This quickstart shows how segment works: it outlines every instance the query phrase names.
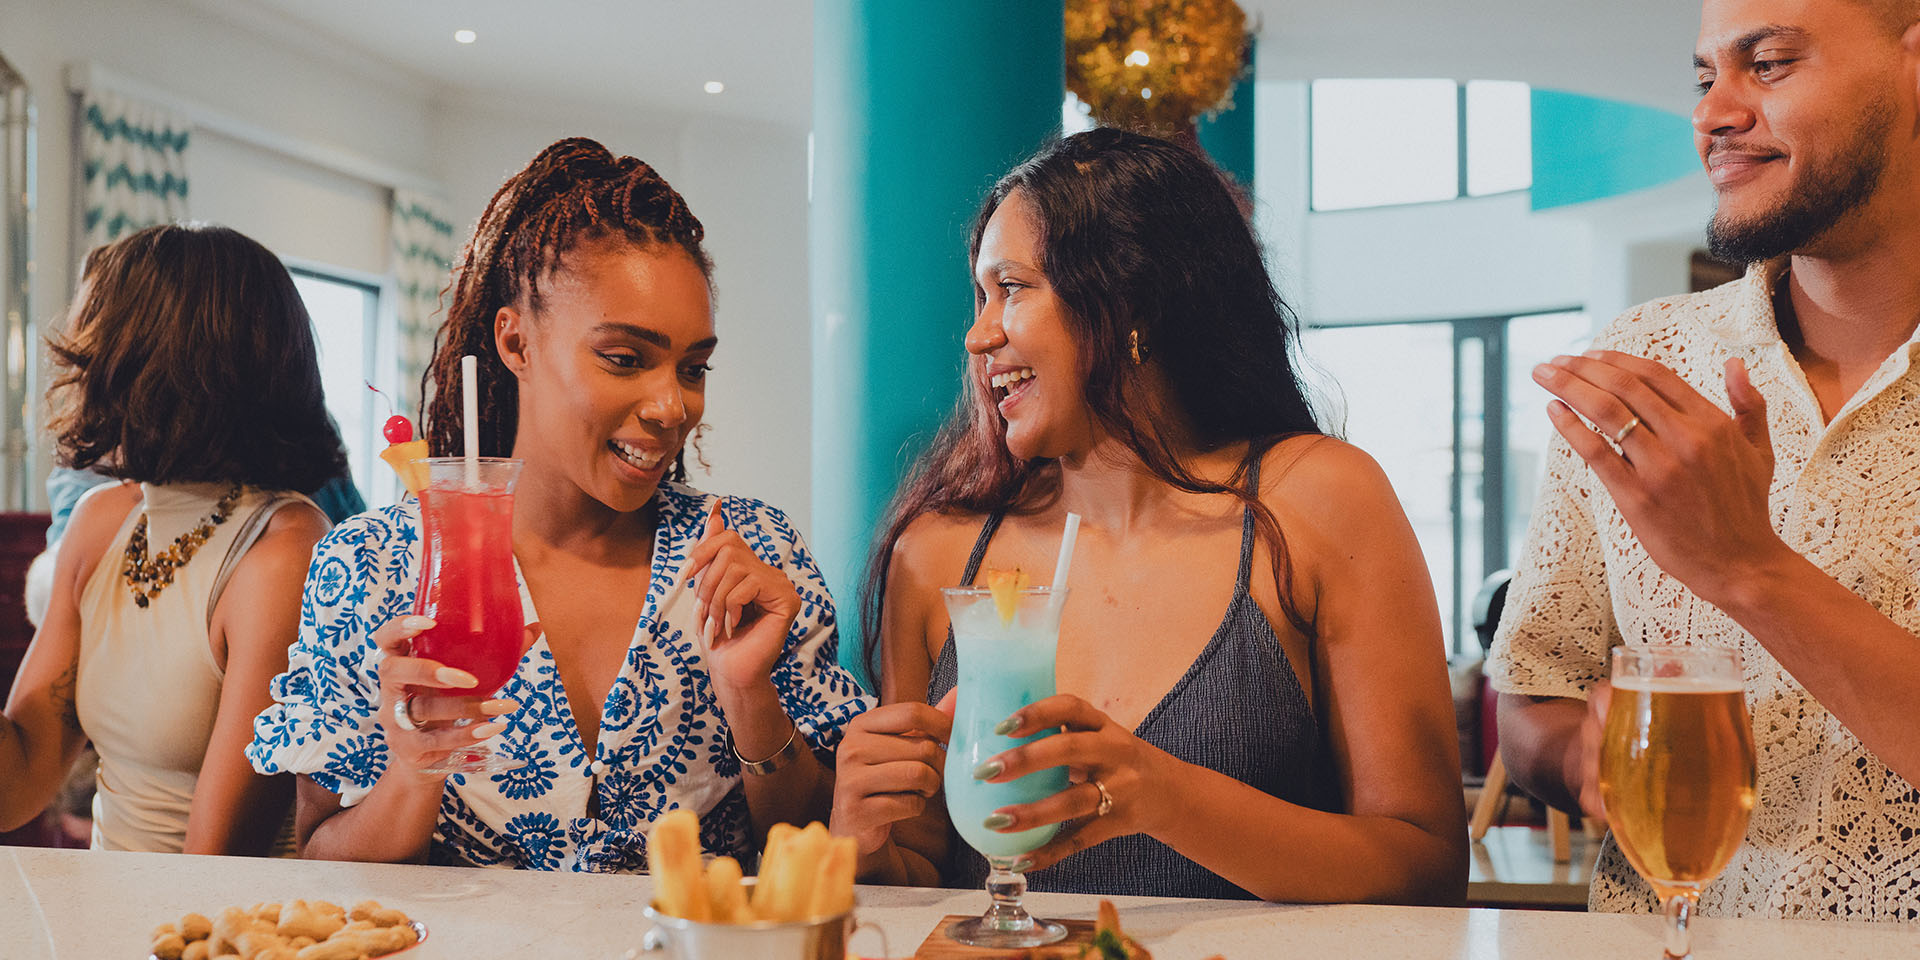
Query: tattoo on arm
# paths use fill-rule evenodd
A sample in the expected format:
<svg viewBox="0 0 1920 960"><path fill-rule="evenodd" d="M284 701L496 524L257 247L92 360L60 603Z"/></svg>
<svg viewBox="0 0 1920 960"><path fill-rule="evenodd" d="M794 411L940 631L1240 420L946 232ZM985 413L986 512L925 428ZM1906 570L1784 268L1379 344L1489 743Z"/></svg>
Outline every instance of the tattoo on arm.
<svg viewBox="0 0 1920 960"><path fill-rule="evenodd" d="M51 686L50 695L57 716L73 731L79 732L81 728L77 713L77 674L78 658L77 654Z"/></svg>

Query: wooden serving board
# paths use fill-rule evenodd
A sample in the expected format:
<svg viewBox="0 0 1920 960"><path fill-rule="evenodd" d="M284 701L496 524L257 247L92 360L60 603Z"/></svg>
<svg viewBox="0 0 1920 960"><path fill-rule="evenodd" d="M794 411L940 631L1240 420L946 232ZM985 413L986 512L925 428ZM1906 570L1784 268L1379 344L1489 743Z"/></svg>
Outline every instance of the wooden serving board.
<svg viewBox="0 0 1920 960"><path fill-rule="evenodd" d="M946 936L945 931L953 923L970 918L962 915L949 915L939 922L912 956L918 960L1026 960L1030 953L1027 949L1001 950L973 947L957 943ZM1038 949L1040 956L1073 955L1072 947L1090 944L1095 930L1095 921L1086 919L1055 919L1069 930L1066 939Z"/></svg>

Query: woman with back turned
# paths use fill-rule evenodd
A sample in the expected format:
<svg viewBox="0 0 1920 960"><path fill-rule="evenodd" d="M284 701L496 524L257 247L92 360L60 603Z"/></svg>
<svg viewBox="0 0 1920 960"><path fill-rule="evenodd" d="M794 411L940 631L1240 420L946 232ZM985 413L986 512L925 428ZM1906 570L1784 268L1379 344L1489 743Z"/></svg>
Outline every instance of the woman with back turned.
<svg viewBox="0 0 1920 960"><path fill-rule="evenodd" d="M90 254L69 327L51 348L56 366L54 431L60 464L118 478L81 499L58 549L51 604L17 677L0 730L0 831L44 809L89 739L99 753L93 846L111 849L233 854L267 852L285 819L292 792L290 778L256 774L243 757L253 715L268 704L267 682L285 667L298 622L300 589L312 548L329 523L307 496L347 470L344 449L326 413L310 319L287 271L269 250L229 228L171 224L144 230Z"/></svg>

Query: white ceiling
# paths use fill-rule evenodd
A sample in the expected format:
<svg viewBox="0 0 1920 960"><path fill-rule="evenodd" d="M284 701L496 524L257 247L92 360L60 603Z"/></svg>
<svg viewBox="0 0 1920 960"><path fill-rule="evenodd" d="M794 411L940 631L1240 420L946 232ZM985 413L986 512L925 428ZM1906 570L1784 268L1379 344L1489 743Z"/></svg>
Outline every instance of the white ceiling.
<svg viewBox="0 0 1920 960"><path fill-rule="evenodd" d="M285 37L316 35L420 76L446 96L525 97L534 102L574 102L805 125L809 122L812 15L809 0L314 0L191 0L197 7ZM1692 101L1690 57L1699 12L1694 0L1240 0L1261 25L1259 73L1264 79L1388 76L1512 79L1687 111ZM479 41L465 46L452 39L455 29L474 29ZM701 87L711 79L726 83L725 93L709 96Z"/></svg>

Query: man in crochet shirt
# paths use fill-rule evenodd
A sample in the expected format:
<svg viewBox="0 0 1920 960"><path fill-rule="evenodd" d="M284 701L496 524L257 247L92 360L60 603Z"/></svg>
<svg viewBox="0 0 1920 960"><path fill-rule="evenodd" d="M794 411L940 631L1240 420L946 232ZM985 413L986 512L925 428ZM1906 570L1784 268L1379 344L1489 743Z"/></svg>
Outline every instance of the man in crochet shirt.
<svg viewBox="0 0 1920 960"><path fill-rule="evenodd" d="M1643 304L1610 323L1589 353L1536 368L1559 436L1489 667L1500 701L1502 753L1515 780L1552 804L1600 817L1597 758L1610 646L1624 642L1682 643L1739 649L1757 752L1759 800L1740 851L1700 901L1701 914L1907 921L1920 918L1920 757L1913 710L1920 697L1920 375L1914 365L1920 309L1920 0L1705 0L1695 62L1701 97L1693 115L1697 146L1719 199L1708 240L1717 257L1751 265L1744 278L1707 292ZM1610 840L1603 849L1591 894L1594 909L1657 910L1654 896Z"/></svg>

